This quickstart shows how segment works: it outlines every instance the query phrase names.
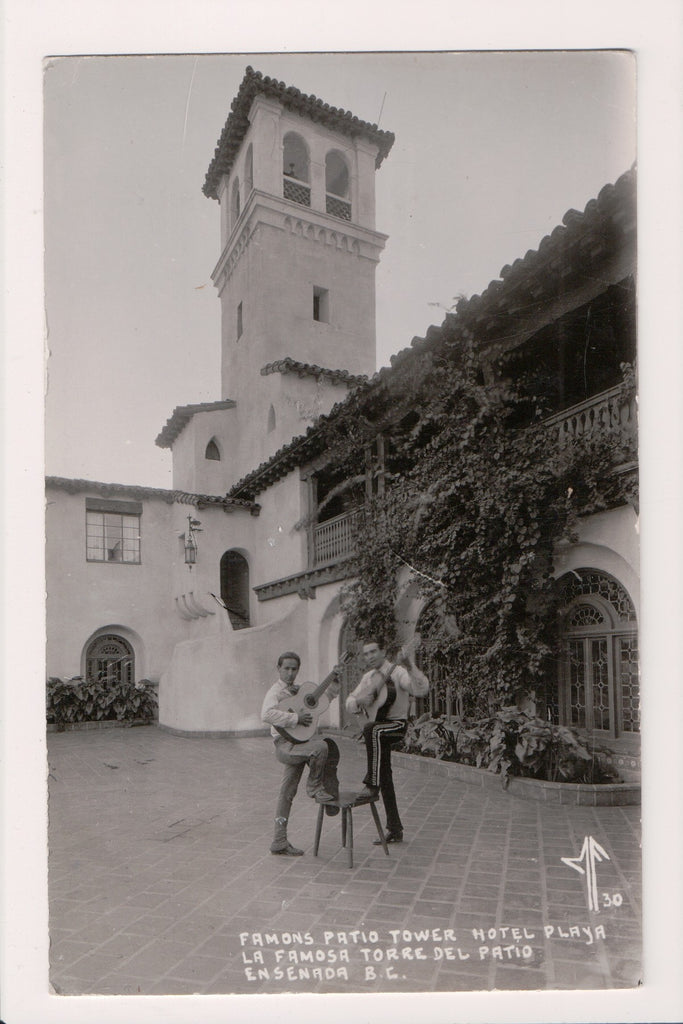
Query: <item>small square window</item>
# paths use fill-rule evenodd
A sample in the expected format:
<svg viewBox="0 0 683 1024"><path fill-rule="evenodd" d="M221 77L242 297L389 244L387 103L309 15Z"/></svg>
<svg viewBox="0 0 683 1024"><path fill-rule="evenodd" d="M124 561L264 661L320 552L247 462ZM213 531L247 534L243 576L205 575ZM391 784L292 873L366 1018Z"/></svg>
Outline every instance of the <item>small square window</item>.
<svg viewBox="0 0 683 1024"><path fill-rule="evenodd" d="M313 321L329 323L329 291L318 286L314 286L313 293Z"/></svg>
<svg viewBox="0 0 683 1024"><path fill-rule="evenodd" d="M139 564L141 560L140 553L140 539L142 504L137 501L124 501L87 497L86 502L86 555L87 561Z"/></svg>
<svg viewBox="0 0 683 1024"><path fill-rule="evenodd" d="M111 514L87 511L87 561L140 563L140 516Z"/></svg>

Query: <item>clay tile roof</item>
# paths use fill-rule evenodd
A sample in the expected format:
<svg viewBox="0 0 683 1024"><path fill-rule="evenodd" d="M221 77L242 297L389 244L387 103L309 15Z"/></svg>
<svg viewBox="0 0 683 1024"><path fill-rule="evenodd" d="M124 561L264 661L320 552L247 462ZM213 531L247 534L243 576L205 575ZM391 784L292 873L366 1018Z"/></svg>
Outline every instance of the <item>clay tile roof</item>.
<svg viewBox="0 0 683 1024"><path fill-rule="evenodd" d="M234 400L227 399L208 403L199 403L176 407L164 427L155 440L156 445L163 448L170 448L183 429L196 413L225 409L234 408L236 404Z"/></svg>
<svg viewBox="0 0 683 1024"><path fill-rule="evenodd" d="M376 160L377 169L391 149L395 137L393 133L381 130L376 125L361 120L350 112L331 106L313 95L306 95L296 88L264 75L248 66L236 96L232 101L231 110L216 147L214 156L207 171L203 191L208 198L218 199L218 185L222 176L229 173L249 126L248 115L255 96L260 94L278 101L287 109L351 137L363 136L376 144L379 150Z"/></svg>
<svg viewBox="0 0 683 1024"><path fill-rule="evenodd" d="M366 375L354 375L345 370L325 368L316 364L310 364L297 361L288 356L280 360L265 365L260 371L261 375L294 373L301 377L306 376L322 377L332 383L341 383L353 386L367 382L368 378Z"/></svg>
<svg viewBox="0 0 683 1024"><path fill-rule="evenodd" d="M530 250L521 258L502 268L499 280L493 280L481 294L458 300L455 313L448 313L440 326L430 325L424 338L414 337L410 346L391 356L390 367L383 367L366 383L369 402L377 389L390 382L401 366L410 369L410 361L447 341L453 342L467 333L484 341L486 326L494 334L505 311L523 307L528 295L532 293L535 302L549 299L566 274L576 269L583 274L590 274L593 255L602 257L605 247L614 252L629 246L635 260L636 194L636 173L633 167L612 185L604 186L596 199L589 200L582 214L573 210L568 211L560 225L541 241L537 250ZM324 448L318 427L326 421L335 418L347 408L348 396L302 435L294 439L231 488L230 495L259 493L293 469L319 454Z"/></svg>
<svg viewBox="0 0 683 1024"><path fill-rule="evenodd" d="M526 291L532 291L536 297L541 293L551 295L559 280L571 272L590 273L590 255L599 256L606 250L615 251L625 245L635 246L636 208L635 200L636 180L636 168L632 168L613 183L602 188L597 198L589 200L582 213L570 208L562 219L562 223L541 240L537 249L527 251L524 257L504 266L500 272L500 280L493 280L482 293L459 301L456 308L460 328L487 321L495 328L495 313L503 306L512 307Z"/></svg>
<svg viewBox="0 0 683 1024"><path fill-rule="evenodd" d="M140 500L154 498L158 498L169 504L174 503L187 504L199 507L216 506L228 508L243 508L257 515L261 507L253 501L222 496L199 494L162 488L123 484L53 476L46 476L46 487L63 490L71 494L81 493L86 491L99 494L105 497L124 496Z"/></svg>

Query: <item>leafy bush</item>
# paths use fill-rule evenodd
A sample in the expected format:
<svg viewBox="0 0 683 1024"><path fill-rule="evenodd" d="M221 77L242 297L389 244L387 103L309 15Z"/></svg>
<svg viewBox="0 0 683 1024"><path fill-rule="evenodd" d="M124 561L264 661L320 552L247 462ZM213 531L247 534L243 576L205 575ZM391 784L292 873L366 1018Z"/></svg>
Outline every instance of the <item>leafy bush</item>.
<svg viewBox="0 0 683 1024"><path fill-rule="evenodd" d="M602 747L585 742L570 728L553 724L542 718L530 715L513 706L501 708L494 716L467 724L458 718L448 721L444 716L433 718L428 713L410 723L404 741L403 749L408 752L483 768L506 777L515 776L574 783L605 783L621 781L609 761L609 751Z"/></svg>
<svg viewBox="0 0 683 1024"><path fill-rule="evenodd" d="M543 420L547 410L529 407L529 397L521 383L498 381L485 385L477 354L464 337L395 364L393 374L373 398L371 422L364 413L362 389L348 400L348 415L327 427L328 455L352 477L358 469L351 460L371 442L377 423L395 407L420 411L393 424L385 448L384 489L366 504L355 556L354 579L341 590L342 607L349 630L358 638L378 631L390 641L395 640L397 604L410 585L424 608L438 605L444 623L453 622L458 628L439 628L430 633L431 655L456 668L460 693L482 715L511 704L519 694L556 689L555 666L560 650L563 596L553 573L558 543L575 543L581 518L634 500L637 483L633 474L612 472L636 457L633 437L616 427L582 434L568 443L559 444L556 429ZM627 405L634 393L633 369L625 364L621 400Z"/></svg>
<svg viewBox="0 0 683 1024"><path fill-rule="evenodd" d="M59 725L70 723L102 721L151 721L155 715L157 704L157 695L153 685L147 678L136 683L96 681L86 680L78 676L66 681L53 677L47 680L46 699L47 722Z"/></svg>

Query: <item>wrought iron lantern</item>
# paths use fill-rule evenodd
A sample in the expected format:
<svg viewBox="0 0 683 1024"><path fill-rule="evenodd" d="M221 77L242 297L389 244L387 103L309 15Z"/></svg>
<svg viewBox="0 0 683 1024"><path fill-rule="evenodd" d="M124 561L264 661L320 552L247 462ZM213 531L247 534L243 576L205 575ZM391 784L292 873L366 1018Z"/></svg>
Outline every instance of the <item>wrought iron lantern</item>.
<svg viewBox="0 0 683 1024"><path fill-rule="evenodd" d="M185 563L191 567L197 560L197 555L198 549L195 534L201 531L201 522L193 518L191 514L188 517L188 529L185 538L185 543L184 547L185 553Z"/></svg>

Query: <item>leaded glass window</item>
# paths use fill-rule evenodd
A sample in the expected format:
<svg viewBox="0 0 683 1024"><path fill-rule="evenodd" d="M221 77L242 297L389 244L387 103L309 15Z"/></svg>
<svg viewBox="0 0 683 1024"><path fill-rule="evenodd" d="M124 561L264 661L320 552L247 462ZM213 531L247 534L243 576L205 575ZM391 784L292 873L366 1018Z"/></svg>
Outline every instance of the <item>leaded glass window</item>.
<svg viewBox="0 0 683 1024"><path fill-rule="evenodd" d="M560 720L576 728L594 730L615 737L625 734L638 734L640 729L640 698L637 636L635 632L635 608L625 588L616 579L595 570L581 569L566 576L560 583L566 604L564 653L559 688Z"/></svg>
<svg viewBox="0 0 683 1024"><path fill-rule="evenodd" d="M134 655L132 647L124 638L113 634L107 634L96 637L89 645L86 654L86 678L90 681L130 684L134 682Z"/></svg>

